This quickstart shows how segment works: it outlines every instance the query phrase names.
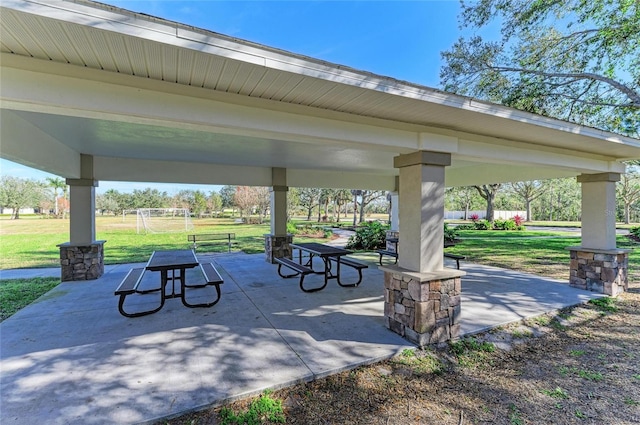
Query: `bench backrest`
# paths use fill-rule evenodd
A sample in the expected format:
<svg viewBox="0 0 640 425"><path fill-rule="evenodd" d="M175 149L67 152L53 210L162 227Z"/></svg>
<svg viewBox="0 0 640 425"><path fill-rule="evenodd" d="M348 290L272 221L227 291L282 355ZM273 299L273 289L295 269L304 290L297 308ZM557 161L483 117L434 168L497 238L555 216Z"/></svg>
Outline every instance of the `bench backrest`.
<svg viewBox="0 0 640 425"><path fill-rule="evenodd" d="M228 240L235 239L235 233L220 233L218 234L206 234L188 235L188 241L193 242L207 240Z"/></svg>

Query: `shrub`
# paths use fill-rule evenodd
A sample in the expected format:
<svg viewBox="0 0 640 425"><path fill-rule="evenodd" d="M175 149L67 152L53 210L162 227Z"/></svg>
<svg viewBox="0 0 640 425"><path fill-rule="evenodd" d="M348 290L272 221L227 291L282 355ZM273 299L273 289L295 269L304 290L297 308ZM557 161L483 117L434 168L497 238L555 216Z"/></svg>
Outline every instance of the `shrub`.
<svg viewBox="0 0 640 425"><path fill-rule="evenodd" d="M471 216L469 217L472 222L477 223L480 218L478 214L471 214L473 215L469 215Z"/></svg>
<svg viewBox="0 0 640 425"><path fill-rule="evenodd" d="M495 220L493 224L493 229L498 230L516 230L517 226L514 220L508 219L510 220L502 220L498 219L500 220Z"/></svg>
<svg viewBox="0 0 640 425"><path fill-rule="evenodd" d="M444 241L453 243L457 239L458 233L458 232L457 228L449 228L447 224L448 223L444 223Z"/></svg>
<svg viewBox="0 0 640 425"><path fill-rule="evenodd" d="M475 228L475 230L488 230L492 227L491 223L487 220L481 220L474 222Z"/></svg>
<svg viewBox="0 0 640 425"><path fill-rule="evenodd" d="M291 222L287 222L287 226L286 224L288 234L296 234L298 230L295 224Z"/></svg>
<svg viewBox="0 0 640 425"><path fill-rule="evenodd" d="M465 230L476 230L476 226L473 224L462 224L455 227L456 231Z"/></svg>
<svg viewBox="0 0 640 425"><path fill-rule="evenodd" d="M515 225L519 227L523 225L524 219L524 218L518 215L516 215L512 218L515 224Z"/></svg>
<svg viewBox="0 0 640 425"><path fill-rule="evenodd" d="M384 247L386 236L387 225L384 225L378 222L367 222L358 227L355 234L350 237L346 245L347 249L373 250Z"/></svg>

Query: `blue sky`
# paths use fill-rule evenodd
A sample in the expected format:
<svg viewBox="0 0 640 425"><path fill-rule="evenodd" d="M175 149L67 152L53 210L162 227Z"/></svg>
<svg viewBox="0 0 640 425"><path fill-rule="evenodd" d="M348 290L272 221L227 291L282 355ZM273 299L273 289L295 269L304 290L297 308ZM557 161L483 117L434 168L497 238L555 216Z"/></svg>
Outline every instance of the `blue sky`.
<svg viewBox="0 0 640 425"><path fill-rule="evenodd" d="M460 7L458 0L423 1L233 1L202 0L198 1L128 0L102 0L107 4L194 26L226 35L369 72L432 87L438 87L441 63L440 52L449 49L461 34L457 20ZM207 186L163 185L147 183L100 182L98 194L112 188L122 192L150 187L171 193L184 189L216 190L220 187ZM4 160L0 160L0 174L42 180L50 175Z"/></svg>

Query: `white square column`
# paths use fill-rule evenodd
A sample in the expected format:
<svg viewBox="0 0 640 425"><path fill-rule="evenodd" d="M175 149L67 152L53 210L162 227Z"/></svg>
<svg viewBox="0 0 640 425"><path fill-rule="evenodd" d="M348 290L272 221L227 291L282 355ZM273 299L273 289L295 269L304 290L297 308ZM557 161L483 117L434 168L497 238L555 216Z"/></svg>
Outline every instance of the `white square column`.
<svg viewBox="0 0 640 425"><path fill-rule="evenodd" d="M94 243L96 234L95 225L95 188L98 184L94 180L88 179L67 179L66 182L70 187L70 243L76 245L88 245Z"/></svg>
<svg viewBox="0 0 640 425"><path fill-rule="evenodd" d="M60 244L61 281L77 281L98 279L104 272L104 241L95 240L96 234L95 211L95 189L98 185L97 181L93 179L93 157L89 155L81 155L81 179L67 179L66 183L70 186L70 242Z"/></svg>
<svg viewBox="0 0 640 425"><path fill-rule="evenodd" d="M620 179L620 173L602 173L600 174L585 174L578 176L577 181L581 183L582 193L582 238L581 243L583 248L600 249L616 249L616 184Z"/></svg>
<svg viewBox="0 0 640 425"><path fill-rule="evenodd" d="M394 158L394 166L400 169L398 210L401 227L400 236L398 266L406 270L423 273L443 270L445 169L451 162L450 154L424 151L420 151L413 153L399 156Z"/></svg>
<svg viewBox="0 0 640 425"><path fill-rule="evenodd" d="M270 193L270 229L271 233L265 235L265 260L270 263L274 263L274 258L291 258L291 251L292 235L287 233L287 192L288 190L286 172L286 168L272 168L272 185Z"/></svg>
<svg viewBox="0 0 640 425"><path fill-rule="evenodd" d="M286 169L282 168L272 168L272 185L270 193L270 226L271 234L279 236L286 235L287 233L286 227L287 221L287 194L288 188L286 180Z"/></svg>

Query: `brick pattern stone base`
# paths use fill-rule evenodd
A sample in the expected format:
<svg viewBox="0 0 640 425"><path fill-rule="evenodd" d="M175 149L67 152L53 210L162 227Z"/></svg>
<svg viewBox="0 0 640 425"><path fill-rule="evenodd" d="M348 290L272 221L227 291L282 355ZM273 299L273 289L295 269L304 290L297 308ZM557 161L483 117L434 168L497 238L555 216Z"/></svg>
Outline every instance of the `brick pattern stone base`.
<svg viewBox="0 0 640 425"><path fill-rule="evenodd" d="M582 249L570 249L570 286L578 288L606 294L606 295L615 296L628 290L628 278L627 274L628 266L628 252L620 250L612 252L593 251Z"/></svg>
<svg viewBox="0 0 640 425"><path fill-rule="evenodd" d="M67 243L58 245L60 249L61 281L77 281L92 280L100 278L104 273L104 245L105 241L96 241L89 245L78 246Z"/></svg>
<svg viewBox="0 0 640 425"><path fill-rule="evenodd" d="M293 235L290 234L285 236L278 236L267 234L265 237L265 252L266 256L265 260L273 265L274 261L274 258L281 258L285 257L291 259L292 257L292 252L290 245L293 241Z"/></svg>
<svg viewBox="0 0 640 425"><path fill-rule="evenodd" d="M428 281L423 281L404 275L385 271L385 299L384 308L386 324L388 328L421 347L431 344L439 343L458 338L460 333L459 321L461 310L461 278L457 277Z"/></svg>

